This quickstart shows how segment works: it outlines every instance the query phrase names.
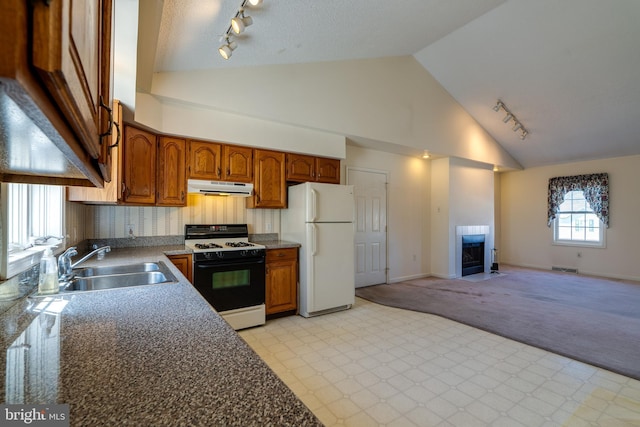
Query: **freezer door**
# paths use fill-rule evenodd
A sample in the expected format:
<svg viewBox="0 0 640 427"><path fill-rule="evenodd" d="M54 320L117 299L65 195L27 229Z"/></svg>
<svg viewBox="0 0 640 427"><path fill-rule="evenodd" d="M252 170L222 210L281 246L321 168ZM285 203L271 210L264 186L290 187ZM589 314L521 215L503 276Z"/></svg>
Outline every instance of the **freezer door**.
<svg viewBox="0 0 640 427"><path fill-rule="evenodd" d="M318 183L307 183L308 191L306 195L306 207L307 217L306 222L352 222L354 217L354 205L353 186Z"/></svg>
<svg viewBox="0 0 640 427"><path fill-rule="evenodd" d="M307 235L306 262L307 277L301 285L307 287L306 292L307 302L301 304L301 311L311 313L353 304L355 295L354 244L353 223L332 223L328 224L316 223L309 223L307 227Z"/></svg>

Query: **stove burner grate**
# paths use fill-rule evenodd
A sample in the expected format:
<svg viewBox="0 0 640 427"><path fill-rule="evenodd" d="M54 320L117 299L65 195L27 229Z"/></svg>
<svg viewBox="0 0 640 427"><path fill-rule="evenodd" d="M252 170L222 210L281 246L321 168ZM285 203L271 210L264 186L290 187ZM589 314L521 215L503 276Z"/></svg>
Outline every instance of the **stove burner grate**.
<svg viewBox="0 0 640 427"><path fill-rule="evenodd" d="M241 241L239 242L226 242L225 245L231 247L248 247L255 246L251 243L245 242L241 242Z"/></svg>
<svg viewBox="0 0 640 427"><path fill-rule="evenodd" d="M207 244L196 243L195 246L196 248L201 249L206 249L221 248L223 247L215 243L205 243Z"/></svg>

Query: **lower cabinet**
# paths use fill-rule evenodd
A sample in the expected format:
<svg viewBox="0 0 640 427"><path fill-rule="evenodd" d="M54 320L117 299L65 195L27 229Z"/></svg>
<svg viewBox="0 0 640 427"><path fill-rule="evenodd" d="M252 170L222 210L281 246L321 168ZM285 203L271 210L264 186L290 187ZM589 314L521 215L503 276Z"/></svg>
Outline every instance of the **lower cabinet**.
<svg viewBox="0 0 640 427"><path fill-rule="evenodd" d="M185 254L183 255L169 255L167 256L172 262L181 272L188 280L190 282L192 282L192 270L193 272L192 263L192 254Z"/></svg>
<svg viewBox="0 0 640 427"><path fill-rule="evenodd" d="M283 248L279 249L268 249L266 253L266 315L288 312L294 314L297 310L297 302L298 294L297 290L298 278L298 248Z"/></svg>

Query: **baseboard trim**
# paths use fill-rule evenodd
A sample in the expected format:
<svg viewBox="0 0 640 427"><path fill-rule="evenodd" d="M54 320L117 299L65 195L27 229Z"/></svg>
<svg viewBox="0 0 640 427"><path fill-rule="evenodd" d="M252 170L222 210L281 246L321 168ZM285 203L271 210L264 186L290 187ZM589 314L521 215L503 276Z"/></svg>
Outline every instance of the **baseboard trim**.
<svg viewBox="0 0 640 427"><path fill-rule="evenodd" d="M589 276L609 279L618 280L625 280L629 281L640 282L640 277L634 276L630 276L611 274L603 274L598 272L594 272L580 269L578 274L582 276ZM539 270L550 271L549 267L535 265L525 264L521 264L502 261L501 264L503 266L512 266L516 267L529 268Z"/></svg>
<svg viewBox="0 0 640 427"><path fill-rule="evenodd" d="M411 280L429 277L431 275L429 274L419 274L415 275L412 275L393 278L389 278L388 283L387 281L388 284L401 282Z"/></svg>

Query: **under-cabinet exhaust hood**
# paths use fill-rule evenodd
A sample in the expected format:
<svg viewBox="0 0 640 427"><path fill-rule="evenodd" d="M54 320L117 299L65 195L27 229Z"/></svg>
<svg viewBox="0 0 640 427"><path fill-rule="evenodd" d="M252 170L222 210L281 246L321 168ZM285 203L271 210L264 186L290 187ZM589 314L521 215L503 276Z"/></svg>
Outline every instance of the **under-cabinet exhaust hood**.
<svg viewBox="0 0 640 427"><path fill-rule="evenodd" d="M253 184L249 183L242 183L218 181L198 180L190 180L188 182L188 193L194 194L215 195L243 197L248 197L253 195Z"/></svg>

